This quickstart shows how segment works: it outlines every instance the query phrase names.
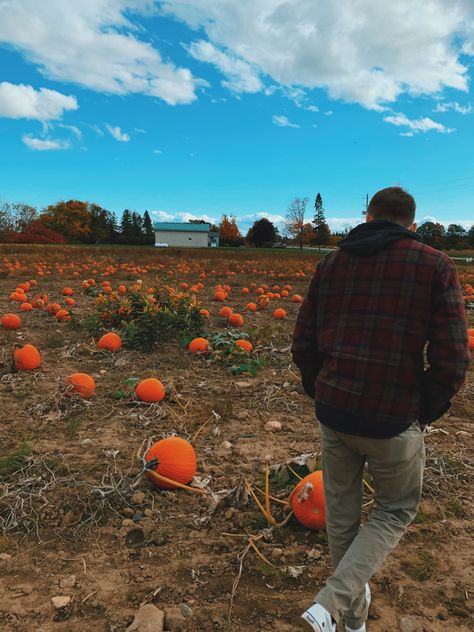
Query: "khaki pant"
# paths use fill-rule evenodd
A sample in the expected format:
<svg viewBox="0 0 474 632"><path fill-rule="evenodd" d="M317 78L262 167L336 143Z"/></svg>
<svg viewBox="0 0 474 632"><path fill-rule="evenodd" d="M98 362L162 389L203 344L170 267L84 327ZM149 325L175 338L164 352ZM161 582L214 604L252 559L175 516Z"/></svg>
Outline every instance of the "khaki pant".
<svg viewBox="0 0 474 632"><path fill-rule="evenodd" d="M354 436L334 431L320 424L328 541L334 572L314 600L330 612L337 622L342 618L350 628L359 629L367 618L368 610L365 595L365 585L395 547L416 515L421 495L425 457L424 434L417 421L400 435L389 439L374 439ZM363 491L362 479L366 461L373 480L375 502L370 515L360 528Z"/></svg>

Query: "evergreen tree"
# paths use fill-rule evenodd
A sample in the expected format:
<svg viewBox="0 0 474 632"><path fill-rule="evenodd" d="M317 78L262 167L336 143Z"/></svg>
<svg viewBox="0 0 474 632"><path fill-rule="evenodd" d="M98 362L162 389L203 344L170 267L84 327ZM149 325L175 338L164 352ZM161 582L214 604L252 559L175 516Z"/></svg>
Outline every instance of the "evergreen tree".
<svg viewBox="0 0 474 632"><path fill-rule="evenodd" d="M132 244L139 244L143 243L144 234L143 233L143 220L140 214L136 212L132 212Z"/></svg>
<svg viewBox="0 0 474 632"><path fill-rule="evenodd" d="M143 243L149 245L153 245L155 241L155 234L153 225L149 214L147 210L144 212L143 223L143 228L144 236Z"/></svg>
<svg viewBox="0 0 474 632"><path fill-rule="evenodd" d="M330 230L326 222L324 214L323 201L319 191L316 196L314 205L315 209L315 213L313 221L314 229L313 243L319 246L319 251L322 244L328 244L330 240Z"/></svg>
<svg viewBox="0 0 474 632"><path fill-rule="evenodd" d="M123 212L121 222L121 229L120 242L126 244L133 243L132 238L133 240L133 231L132 216L131 212L126 208Z"/></svg>
<svg viewBox="0 0 474 632"><path fill-rule="evenodd" d="M467 236L467 240L468 248L474 248L474 225L472 225L468 232Z"/></svg>
<svg viewBox="0 0 474 632"><path fill-rule="evenodd" d="M120 235L120 233L115 214L111 212L107 212L106 226L107 232L106 239L106 243L112 243L110 244L118 243Z"/></svg>

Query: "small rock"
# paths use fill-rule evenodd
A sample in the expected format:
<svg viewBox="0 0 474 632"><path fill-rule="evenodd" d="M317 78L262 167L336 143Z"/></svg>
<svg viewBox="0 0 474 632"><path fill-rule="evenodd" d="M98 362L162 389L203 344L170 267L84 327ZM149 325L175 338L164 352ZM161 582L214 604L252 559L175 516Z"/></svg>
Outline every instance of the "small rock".
<svg viewBox="0 0 474 632"><path fill-rule="evenodd" d="M423 630L420 624L413 618L409 616L405 616L407 617L402 617L399 621L399 626L400 632L422 632Z"/></svg>
<svg viewBox="0 0 474 632"><path fill-rule="evenodd" d="M193 612L192 608L188 605L184 603L179 604L179 606L182 613L185 618L191 618L193 614Z"/></svg>
<svg viewBox="0 0 474 632"><path fill-rule="evenodd" d="M321 558L321 551L318 549L311 549L311 550L307 552L307 557L312 560L316 560Z"/></svg>
<svg viewBox="0 0 474 632"><path fill-rule="evenodd" d="M125 507L122 511L122 515L126 517L127 518L131 518L134 516L135 512L133 508L129 507Z"/></svg>
<svg viewBox="0 0 474 632"><path fill-rule="evenodd" d="M440 608L438 612L437 617L438 619L444 621L448 620L449 616L449 614L446 608Z"/></svg>
<svg viewBox="0 0 474 632"><path fill-rule="evenodd" d="M144 512L144 516L147 517L153 517L153 511L150 509L145 509Z"/></svg>
<svg viewBox="0 0 474 632"><path fill-rule="evenodd" d="M234 384L239 388L244 389L252 387L252 382L248 381L238 381Z"/></svg>
<svg viewBox="0 0 474 632"><path fill-rule="evenodd" d="M243 410L237 410L234 415L236 419L241 420L246 420L249 415L247 411Z"/></svg>
<svg viewBox="0 0 474 632"><path fill-rule="evenodd" d="M183 632L186 628L186 619L182 612L180 608L173 607L175 608L165 608L165 623L166 629L170 632Z"/></svg>
<svg viewBox="0 0 474 632"><path fill-rule="evenodd" d="M470 616L470 612L465 608L464 608L457 606L453 606L451 609L452 614L459 617L465 618L469 618Z"/></svg>
<svg viewBox="0 0 474 632"><path fill-rule="evenodd" d="M138 522L142 520L144 516L144 512L139 510L137 511L136 511L132 519L134 522Z"/></svg>
<svg viewBox="0 0 474 632"><path fill-rule="evenodd" d="M69 511L63 516L62 522L62 526L67 526L73 523L75 519L74 516L73 512Z"/></svg>
<svg viewBox="0 0 474 632"><path fill-rule="evenodd" d="M291 387L291 383L287 381L283 383L282 387L285 389L287 389Z"/></svg>
<svg viewBox="0 0 474 632"><path fill-rule="evenodd" d="M59 584L61 588L71 588L75 587L77 582L76 577L75 575L69 575L59 580Z"/></svg>
<svg viewBox="0 0 474 632"><path fill-rule="evenodd" d="M282 428L282 423L278 421L270 420L265 423L264 429L268 431L280 431Z"/></svg>
<svg viewBox="0 0 474 632"><path fill-rule="evenodd" d="M15 588L15 590L24 594L27 595L31 594L33 591L33 586L30 584L27 583L19 585Z"/></svg>
<svg viewBox="0 0 474 632"><path fill-rule="evenodd" d="M224 440L223 442L222 440L221 446L223 449L228 450L232 448L232 443L226 440Z"/></svg>
<svg viewBox="0 0 474 632"><path fill-rule="evenodd" d="M6 561L10 560L12 556L10 554L4 553L0 553L0 560L2 561Z"/></svg>
<svg viewBox="0 0 474 632"><path fill-rule="evenodd" d="M277 560L281 558L283 554L283 550L280 548L273 548L271 553L271 557L273 560Z"/></svg>
<svg viewBox="0 0 474 632"><path fill-rule="evenodd" d="M56 596L51 598L51 602L54 608L58 610L64 608L71 602L72 598L69 596Z"/></svg>
<svg viewBox="0 0 474 632"><path fill-rule="evenodd" d="M84 438L86 439L81 440L80 445L83 447L87 448L92 446L93 444L93 443L92 439L88 438Z"/></svg>
<svg viewBox="0 0 474 632"><path fill-rule="evenodd" d="M137 505L141 505L144 503L145 499L145 493L141 491L136 491L138 492L133 493L130 500L132 504Z"/></svg>
<svg viewBox="0 0 474 632"><path fill-rule="evenodd" d="M133 520L129 518L125 518L127 519L122 520L122 527L127 527L134 526L134 524L135 524Z"/></svg>
<svg viewBox="0 0 474 632"><path fill-rule="evenodd" d="M146 604L141 606L132 623L126 630L126 632L163 632L164 626L164 619L165 615L164 612L152 604Z"/></svg>

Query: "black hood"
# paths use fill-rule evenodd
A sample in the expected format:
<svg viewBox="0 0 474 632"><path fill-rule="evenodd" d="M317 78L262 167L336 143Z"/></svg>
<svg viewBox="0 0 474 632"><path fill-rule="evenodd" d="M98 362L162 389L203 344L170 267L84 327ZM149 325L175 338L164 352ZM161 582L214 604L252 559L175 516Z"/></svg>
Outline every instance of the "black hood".
<svg viewBox="0 0 474 632"><path fill-rule="evenodd" d="M368 256L386 248L391 244L399 240L408 238L423 242L422 236L394 222L387 220L372 220L372 221L360 224L351 230L346 238L339 242L338 246L342 249L362 257Z"/></svg>

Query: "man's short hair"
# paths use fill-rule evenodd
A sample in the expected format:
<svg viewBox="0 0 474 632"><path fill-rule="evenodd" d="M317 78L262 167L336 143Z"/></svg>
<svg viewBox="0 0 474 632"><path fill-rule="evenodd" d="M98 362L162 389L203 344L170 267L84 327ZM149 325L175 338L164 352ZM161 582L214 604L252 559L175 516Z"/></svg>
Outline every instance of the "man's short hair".
<svg viewBox="0 0 474 632"><path fill-rule="evenodd" d="M414 223L416 204L413 196L403 189L399 187L388 187L377 192L370 201L367 210L374 219L383 219L392 221L403 225L407 227Z"/></svg>

